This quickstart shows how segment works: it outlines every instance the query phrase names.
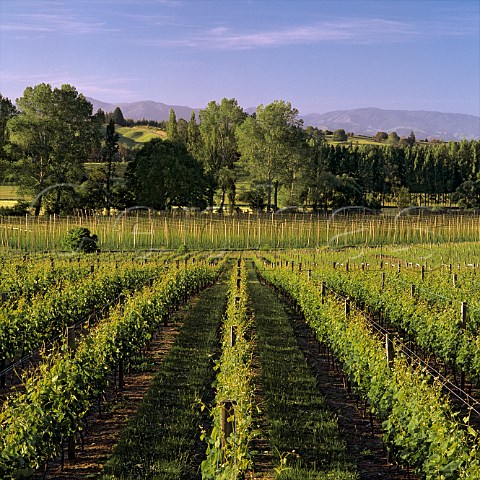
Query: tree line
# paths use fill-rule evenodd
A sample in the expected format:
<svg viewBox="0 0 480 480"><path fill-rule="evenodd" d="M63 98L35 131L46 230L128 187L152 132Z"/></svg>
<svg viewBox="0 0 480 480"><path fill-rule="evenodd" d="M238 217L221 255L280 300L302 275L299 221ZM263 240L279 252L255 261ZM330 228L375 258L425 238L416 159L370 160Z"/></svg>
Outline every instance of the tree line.
<svg viewBox="0 0 480 480"><path fill-rule="evenodd" d="M235 209L239 201L257 210L276 211L283 205L327 212L343 206L354 205L376 209L393 199L398 206L448 204L454 203L464 208L480 207L480 141L418 143L412 131L409 137L400 139L396 133L378 132L375 139L382 144L355 144L345 131L326 132L310 126L306 128L289 102L275 101L267 105L259 105L252 115L247 114L234 98L211 102L196 116L193 111L190 120L178 119L172 109L169 119L160 125L166 130L167 140L154 139L121 155L116 125L128 124L119 108L108 114L100 110L94 113L91 103L70 84L53 89L48 83L27 88L15 104L0 94L0 180L17 182L21 192L32 198L31 207L36 215L43 211L60 214L77 209L100 210L122 209L140 205L163 210L179 207ZM123 179L118 178L116 171L120 157L129 163ZM87 173L85 163L94 160L102 166ZM338 144L328 143L324 137L331 132ZM145 120L139 124L150 124Z"/></svg>

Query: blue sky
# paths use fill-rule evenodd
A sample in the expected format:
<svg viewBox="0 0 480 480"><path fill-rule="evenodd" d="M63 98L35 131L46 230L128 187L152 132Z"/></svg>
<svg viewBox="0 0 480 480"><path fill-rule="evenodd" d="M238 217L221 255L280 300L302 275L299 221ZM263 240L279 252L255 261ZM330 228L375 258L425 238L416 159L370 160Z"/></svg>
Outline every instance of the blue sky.
<svg viewBox="0 0 480 480"><path fill-rule="evenodd" d="M171 104L203 107L211 100L235 97L244 108L279 100L289 101L303 114L372 106L387 109L430 110L480 115L480 0L335 0L30 0L0 0L0 94L14 100L21 95L26 87L45 82L55 86L68 83L87 96L108 102L153 100Z"/></svg>

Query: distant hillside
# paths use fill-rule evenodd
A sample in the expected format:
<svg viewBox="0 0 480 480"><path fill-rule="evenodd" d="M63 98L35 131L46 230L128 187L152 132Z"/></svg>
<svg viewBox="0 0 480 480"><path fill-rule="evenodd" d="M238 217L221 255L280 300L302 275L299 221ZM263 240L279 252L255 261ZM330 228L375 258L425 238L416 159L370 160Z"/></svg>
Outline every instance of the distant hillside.
<svg viewBox="0 0 480 480"><path fill-rule="evenodd" d="M323 129L333 130L340 129L360 135L373 136L376 132L383 131L388 133L395 131L401 136L408 136L412 130L418 139L433 138L445 140L480 139L480 117L464 114L444 113L429 111L384 110L377 108L360 108L351 110L337 111L320 114L312 114L302 117L306 126L310 125Z"/></svg>
<svg viewBox="0 0 480 480"><path fill-rule="evenodd" d="M168 120L170 111L173 108L175 112L177 120L182 118L188 121L191 116L191 112L195 111L198 119L199 108L196 109L185 106L171 105L153 101L141 101L129 103L107 103L91 98L87 99L92 103L94 112L101 108L105 113L113 112L117 106L120 108L123 114L124 118L129 118L135 120L140 120L144 119L157 121Z"/></svg>
<svg viewBox="0 0 480 480"><path fill-rule="evenodd" d="M412 130L418 139L438 139L447 141L452 140L471 139L480 140L480 117L464 114L445 113L429 111L386 110L371 107L348 110L328 112L323 114L313 113L308 115L300 116L304 121L305 126L314 126L322 129L333 130L340 129L360 135L372 136L379 131L384 131L388 133L395 131L401 136L408 136ZM170 108L174 109L177 120L183 118L188 121L193 110L198 118L199 107L195 109L185 106L172 105L151 101L143 101L128 103L107 103L89 98L96 112L99 108L106 112L112 112L118 106L122 111L124 117L139 120L143 119L160 121L169 119ZM252 112L256 109L248 108L246 112Z"/></svg>

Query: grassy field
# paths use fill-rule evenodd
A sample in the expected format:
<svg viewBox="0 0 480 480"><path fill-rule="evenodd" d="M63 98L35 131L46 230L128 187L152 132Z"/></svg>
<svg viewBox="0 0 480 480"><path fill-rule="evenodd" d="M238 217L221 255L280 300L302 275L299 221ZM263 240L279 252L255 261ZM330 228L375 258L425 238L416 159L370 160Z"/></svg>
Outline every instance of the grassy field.
<svg viewBox="0 0 480 480"><path fill-rule="evenodd" d="M162 130L158 128L147 126L140 125L132 127L116 127L116 131L120 136L119 142L124 143L129 147L132 147L138 144L146 143L151 140L156 138L160 138L165 139L167 134Z"/></svg>
<svg viewBox="0 0 480 480"><path fill-rule="evenodd" d="M337 145L343 145L348 146L349 144L356 145L377 145L375 146L384 145L389 145L386 141L382 142L378 142L372 137L360 135L356 135L347 138L349 140L341 142L333 140L333 135L326 135L325 138L328 144ZM417 140L417 143L423 145L428 145L428 143Z"/></svg>
<svg viewBox="0 0 480 480"><path fill-rule="evenodd" d="M3 201L10 200L14 201L18 199L18 187L13 185L0 185L0 201Z"/></svg>
<svg viewBox="0 0 480 480"><path fill-rule="evenodd" d="M0 185L0 207L12 207L21 199L18 193L18 187L13 185Z"/></svg>

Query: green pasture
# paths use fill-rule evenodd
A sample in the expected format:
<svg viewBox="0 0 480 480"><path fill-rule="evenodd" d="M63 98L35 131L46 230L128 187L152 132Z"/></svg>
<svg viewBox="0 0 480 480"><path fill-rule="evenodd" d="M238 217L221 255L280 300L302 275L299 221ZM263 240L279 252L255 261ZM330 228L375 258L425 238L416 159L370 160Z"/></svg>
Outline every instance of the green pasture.
<svg viewBox="0 0 480 480"><path fill-rule="evenodd" d="M325 138L328 144L335 145L350 145L348 144L355 145L377 145L375 146L384 145L388 145L388 142L381 142L375 141L372 137L360 135L355 135L352 137L348 137L348 141L337 141L333 140L333 135L326 135ZM428 145L429 144L418 140L417 139L417 143L424 145Z"/></svg>
<svg viewBox="0 0 480 480"><path fill-rule="evenodd" d="M18 193L18 187L13 185L0 185L0 200L1 202L6 201L15 201L19 198Z"/></svg>
<svg viewBox="0 0 480 480"><path fill-rule="evenodd" d="M133 127L116 127L116 132L120 135L119 142L125 144L129 147L132 147L140 143L145 143L153 139L157 138L166 139L166 133L161 129L149 126L138 125Z"/></svg>
<svg viewBox="0 0 480 480"><path fill-rule="evenodd" d="M18 192L18 187L14 185L0 185L0 207L13 207L18 201L22 199Z"/></svg>

